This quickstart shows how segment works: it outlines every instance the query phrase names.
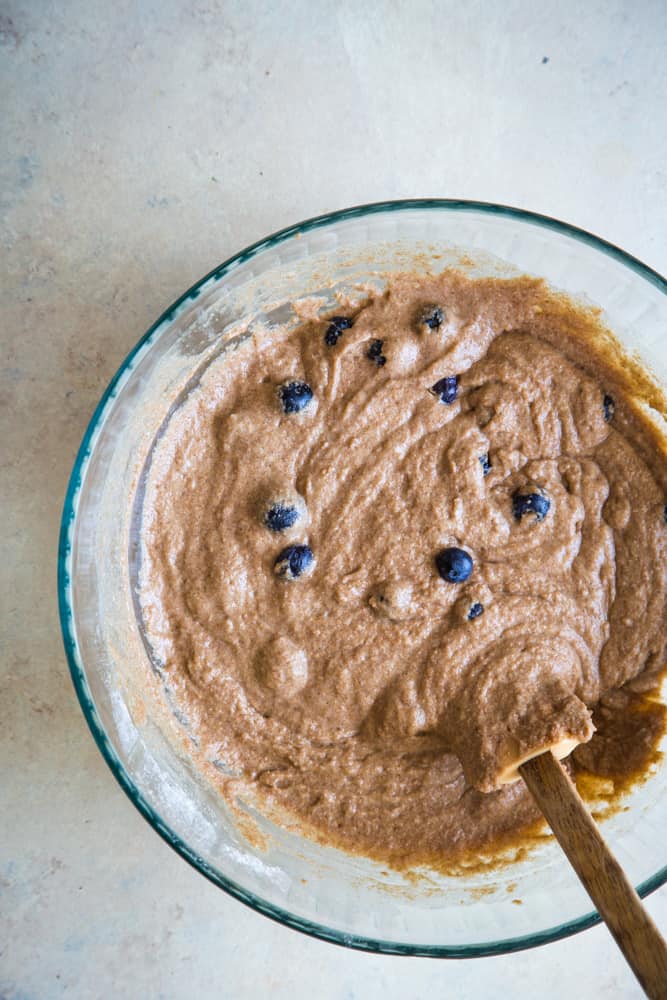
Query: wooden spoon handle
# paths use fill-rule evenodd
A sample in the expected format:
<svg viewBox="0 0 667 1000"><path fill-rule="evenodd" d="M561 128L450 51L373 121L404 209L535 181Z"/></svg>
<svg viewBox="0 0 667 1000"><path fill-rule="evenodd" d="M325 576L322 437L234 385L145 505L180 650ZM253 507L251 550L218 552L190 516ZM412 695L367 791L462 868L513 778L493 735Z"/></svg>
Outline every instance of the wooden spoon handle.
<svg viewBox="0 0 667 1000"><path fill-rule="evenodd" d="M567 773L551 753L547 751L519 766L519 770L533 797L547 820L567 857L647 995L652 1000L667 1000L667 946L658 929L644 908L638 895L605 842Z"/></svg>

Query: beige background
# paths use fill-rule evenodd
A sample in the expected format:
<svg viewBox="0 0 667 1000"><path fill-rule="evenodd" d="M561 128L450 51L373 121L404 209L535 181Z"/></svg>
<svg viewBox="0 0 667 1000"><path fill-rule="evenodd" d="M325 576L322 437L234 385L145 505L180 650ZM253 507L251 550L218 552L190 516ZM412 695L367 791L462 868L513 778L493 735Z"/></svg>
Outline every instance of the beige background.
<svg viewBox="0 0 667 1000"><path fill-rule="evenodd" d="M666 140L665 123L667 7L662 0L539 3L523 0L468 2L219 2L215 0L73 0L0 2L2 140L0 150L2 365L0 388L3 519L0 765L0 999L17 1000L58 997L272 998L340 1000L391 998L636 997L639 991L603 928L533 952L472 962L390 959L354 953L315 942L261 918L207 883L167 848L126 800L92 743L70 685L56 620L55 565L58 522L69 470L87 421L105 384L144 329L193 280L239 248L290 222L345 205L393 197L439 195L502 201L555 215L605 236L664 272L667 268ZM667 932L667 890L652 896L647 907Z"/></svg>

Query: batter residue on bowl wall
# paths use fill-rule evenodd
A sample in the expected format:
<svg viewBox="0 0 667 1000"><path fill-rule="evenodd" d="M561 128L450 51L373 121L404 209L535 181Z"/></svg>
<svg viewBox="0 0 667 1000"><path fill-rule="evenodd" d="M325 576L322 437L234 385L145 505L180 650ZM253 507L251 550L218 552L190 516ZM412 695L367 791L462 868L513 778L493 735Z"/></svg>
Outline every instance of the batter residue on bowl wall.
<svg viewBox="0 0 667 1000"><path fill-rule="evenodd" d="M596 317L530 278L472 280L451 269L438 276L395 275L361 307L342 307L328 317L306 316L296 331L259 334L214 365L172 417L152 456L143 510L140 605L155 658L206 752L319 835L348 849L400 860L485 849L535 821L537 813L522 782L505 783L519 759L546 746L582 743L571 759L574 768L618 776L647 764L664 721L662 709L645 702L665 665L667 592L667 462L662 438L629 400L621 376L590 344L600 333ZM622 750L623 733L636 748L634 756Z"/></svg>

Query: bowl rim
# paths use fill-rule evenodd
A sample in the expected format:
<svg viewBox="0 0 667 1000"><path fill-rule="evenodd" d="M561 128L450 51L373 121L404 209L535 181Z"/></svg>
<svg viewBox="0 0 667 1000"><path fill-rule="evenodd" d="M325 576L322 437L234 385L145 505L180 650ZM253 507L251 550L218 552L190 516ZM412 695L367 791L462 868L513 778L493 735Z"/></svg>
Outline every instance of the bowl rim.
<svg viewBox="0 0 667 1000"><path fill-rule="evenodd" d="M77 502L91 450L90 444L111 399L115 396L120 380L133 367L139 353L176 314L198 295L206 282L220 280L236 267L295 236L350 219L416 209L429 209L453 213L479 213L498 216L559 233L595 249L626 266L667 296L667 279L635 257L597 235L549 216L501 204L459 199L426 198L383 201L360 205L319 215L281 229L234 254L198 280L169 306L149 328L127 355L110 381L92 415L77 453L65 496L59 534L57 576L59 613L63 642L74 687L86 721L99 750L121 788L150 825L176 853L213 883L244 904L279 923L317 939L358 950L382 954L445 958L469 958L499 955L531 948L562 939L600 923L601 917L594 910L582 916L542 931L510 938L469 945L422 945L383 940L344 932L301 917L263 899L220 872L201 857L161 818L126 771L106 733L96 709L79 653L73 625L73 607L70 571L72 534L76 520ZM641 897L645 897L667 882L667 864L635 888Z"/></svg>

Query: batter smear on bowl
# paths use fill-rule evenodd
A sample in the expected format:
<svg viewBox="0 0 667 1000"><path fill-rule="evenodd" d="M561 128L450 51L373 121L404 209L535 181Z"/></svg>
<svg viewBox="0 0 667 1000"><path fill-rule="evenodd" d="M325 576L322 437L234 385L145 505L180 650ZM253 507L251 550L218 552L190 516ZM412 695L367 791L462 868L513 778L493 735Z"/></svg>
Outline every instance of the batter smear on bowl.
<svg viewBox="0 0 667 1000"><path fill-rule="evenodd" d="M140 603L155 661L203 750L267 801L297 818L305 830L351 850L402 860L483 850L538 818L516 769L518 762L548 747L571 756L573 767L612 777L642 766L663 723L662 708L647 699L665 666L667 638L667 462L663 438L630 398L621 373L593 342L600 331L595 314L552 292L537 278L471 279L451 269L438 276L394 275L360 307L342 303L333 315L306 315L297 329L262 332L213 364L169 420L151 458L143 507Z"/></svg>

